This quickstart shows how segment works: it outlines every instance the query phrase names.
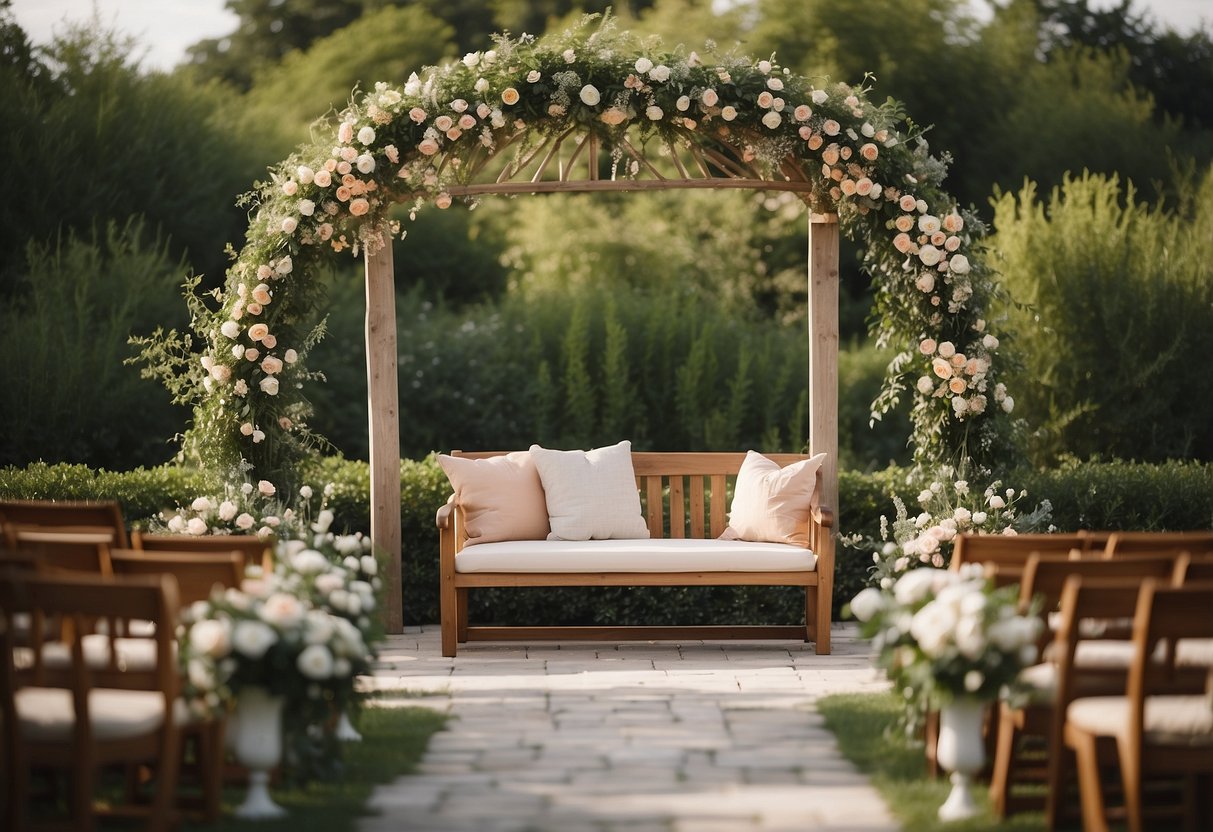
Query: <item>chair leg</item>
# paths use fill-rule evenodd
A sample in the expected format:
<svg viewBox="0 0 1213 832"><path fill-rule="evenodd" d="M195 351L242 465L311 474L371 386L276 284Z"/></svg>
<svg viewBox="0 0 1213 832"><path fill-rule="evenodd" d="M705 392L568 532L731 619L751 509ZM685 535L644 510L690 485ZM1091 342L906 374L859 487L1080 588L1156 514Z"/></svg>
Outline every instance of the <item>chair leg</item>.
<svg viewBox="0 0 1213 832"><path fill-rule="evenodd" d="M1066 735L1066 744L1073 749L1077 768L1081 799L1084 832L1108 832L1104 801L1100 778L1097 739L1094 735L1067 728Z"/></svg>
<svg viewBox="0 0 1213 832"><path fill-rule="evenodd" d="M178 817L176 806L177 788L182 749L182 734L179 726L173 725L164 731L160 744L160 757L157 772L157 782L148 824L149 832L169 832L176 829Z"/></svg>
<svg viewBox="0 0 1213 832"><path fill-rule="evenodd" d="M221 804L224 763L224 740L226 720L222 718L216 718L202 727L197 733L197 764L202 795L202 814L204 822L213 824L219 819Z"/></svg>
<svg viewBox="0 0 1213 832"><path fill-rule="evenodd" d="M1142 785L1139 759L1131 751L1124 740L1118 737L1117 742L1117 750L1122 781L1124 805L1129 832L1142 832Z"/></svg>
<svg viewBox="0 0 1213 832"><path fill-rule="evenodd" d="M996 816L1003 819L1007 816L1008 800L1012 784L1011 772L1015 753L1015 747L1019 738L1009 706L1004 703L999 706L1001 711L998 727L990 789L991 800Z"/></svg>
<svg viewBox="0 0 1213 832"><path fill-rule="evenodd" d="M937 753L940 725L940 714L938 710L928 708L924 715L924 745L927 773L928 777L933 780L939 777L939 767Z"/></svg>

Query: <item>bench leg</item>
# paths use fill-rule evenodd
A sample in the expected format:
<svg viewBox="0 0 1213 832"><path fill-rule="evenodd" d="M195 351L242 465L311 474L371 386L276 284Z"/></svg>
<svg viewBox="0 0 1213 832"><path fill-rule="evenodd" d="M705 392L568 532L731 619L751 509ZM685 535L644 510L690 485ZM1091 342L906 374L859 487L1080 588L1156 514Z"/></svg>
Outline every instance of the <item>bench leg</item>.
<svg viewBox="0 0 1213 832"><path fill-rule="evenodd" d="M817 623L816 610L817 602L816 587L805 587L805 641L810 642L815 641L816 635Z"/></svg>
<svg viewBox="0 0 1213 832"><path fill-rule="evenodd" d="M451 580L446 580L445 575L441 581L440 592L441 648L443 657L456 657L458 629L458 591Z"/></svg>
<svg viewBox="0 0 1213 832"><path fill-rule="evenodd" d="M814 633L815 649L816 655L828 655L831 651L831 604L829 594L823 595L820 586L810 589L816 614L815 618L816 624Z"/></svg>
<svg viewBox="0 0 1213 832"><path fill-rule="evenodd" d="M463 644L467 642L468 636L468 606L469 590L465 588L456 589L457 605L457 642Z"/></svg>

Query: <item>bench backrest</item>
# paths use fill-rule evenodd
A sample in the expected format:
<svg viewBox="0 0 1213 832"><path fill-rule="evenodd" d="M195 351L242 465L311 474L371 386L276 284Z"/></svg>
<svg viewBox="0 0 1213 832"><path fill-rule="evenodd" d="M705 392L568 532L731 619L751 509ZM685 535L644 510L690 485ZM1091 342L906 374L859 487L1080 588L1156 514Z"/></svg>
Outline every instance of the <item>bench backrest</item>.
<svg viewBox="0 0 1213 832"><path fill-rule="evenodd" d="M745 452L633 452L631 456L641 498L642 510L651 535L655 538L716 538L725 530L735 478L746 457ZM802 454L764 454L782 467L809 458ZM451 451L453 455L479 459L503 455L506 451L480 452ZM822 476L819 470L816 494L822 494Z"/></svg>

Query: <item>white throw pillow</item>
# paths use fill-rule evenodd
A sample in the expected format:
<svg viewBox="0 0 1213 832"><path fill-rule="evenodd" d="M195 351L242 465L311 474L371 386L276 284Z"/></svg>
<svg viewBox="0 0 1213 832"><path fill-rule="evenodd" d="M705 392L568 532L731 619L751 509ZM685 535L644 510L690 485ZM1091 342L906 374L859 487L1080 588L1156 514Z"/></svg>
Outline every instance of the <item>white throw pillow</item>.
<svg viewBox="0 0 1213 832"><path fill-rule="evenodd" d="M808 546L807 526L817 474L827 455L822 453L784 467L751 449L739 470L729 517L729 524L721 538L751 541L784 543L801 546Z"/></svg>
<svg viewBox="0 0 1213 832"><path fill-rule="evenodd" d="M532 445L529 450L543 485L551 529L548 540L629 539L651 537L641 512L641 506L632 463L630 442L625 440L615 445L588 451L558 451Z"/></svg>

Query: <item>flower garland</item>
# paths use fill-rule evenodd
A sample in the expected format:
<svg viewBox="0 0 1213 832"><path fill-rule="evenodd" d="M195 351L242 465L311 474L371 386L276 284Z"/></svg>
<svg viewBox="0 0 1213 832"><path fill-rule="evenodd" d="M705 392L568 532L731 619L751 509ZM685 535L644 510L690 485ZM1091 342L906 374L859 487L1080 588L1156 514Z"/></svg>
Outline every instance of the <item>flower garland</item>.
<svg viewBox="0 0 1213 832"><path fill-rule="evenodd" d="M194 304L194 327L205 342L204 353L187 364L179 341L144 350L153 374L167 376L163 366L177 356L196 414L188 445L208 465L230 468L248 460L258 477L288 481L291 464L318 440L308 432L304 357L323 331L300 329L316 309L316 267L335 252L377 250L400 230L387 216L394 204L450 206L452 185L464 184L474 161L516 140L526 152L529 136L547 137L573 128L594 130L604 146L618 148L621 138L643 142L651 137L720 149L775 176L793 166L816 186L808 200L816 210L837 212L846 232L866 244L865 264L877 284L878 344L898 347L873 417L893 407L903 393L911 394L916 462L935 463L962 455L980 461L993 455L1014 400L996 380L1000 342L982 315L995 290L979 244L985 228L940 188L946 165L929 155L920 135L901 131L902 115L894 103L875 106L862 89L839 83L814 83L767 59L675 53L615 31L613 19L591 17L557 37L498 39L494 49L467 54L461 61L413 76L400 88L382 82L319 131L321 138L280 163L246 200L253 214L244 244L211 311ZM615 150L615 176L635 176L638 169Z"/></svg>

